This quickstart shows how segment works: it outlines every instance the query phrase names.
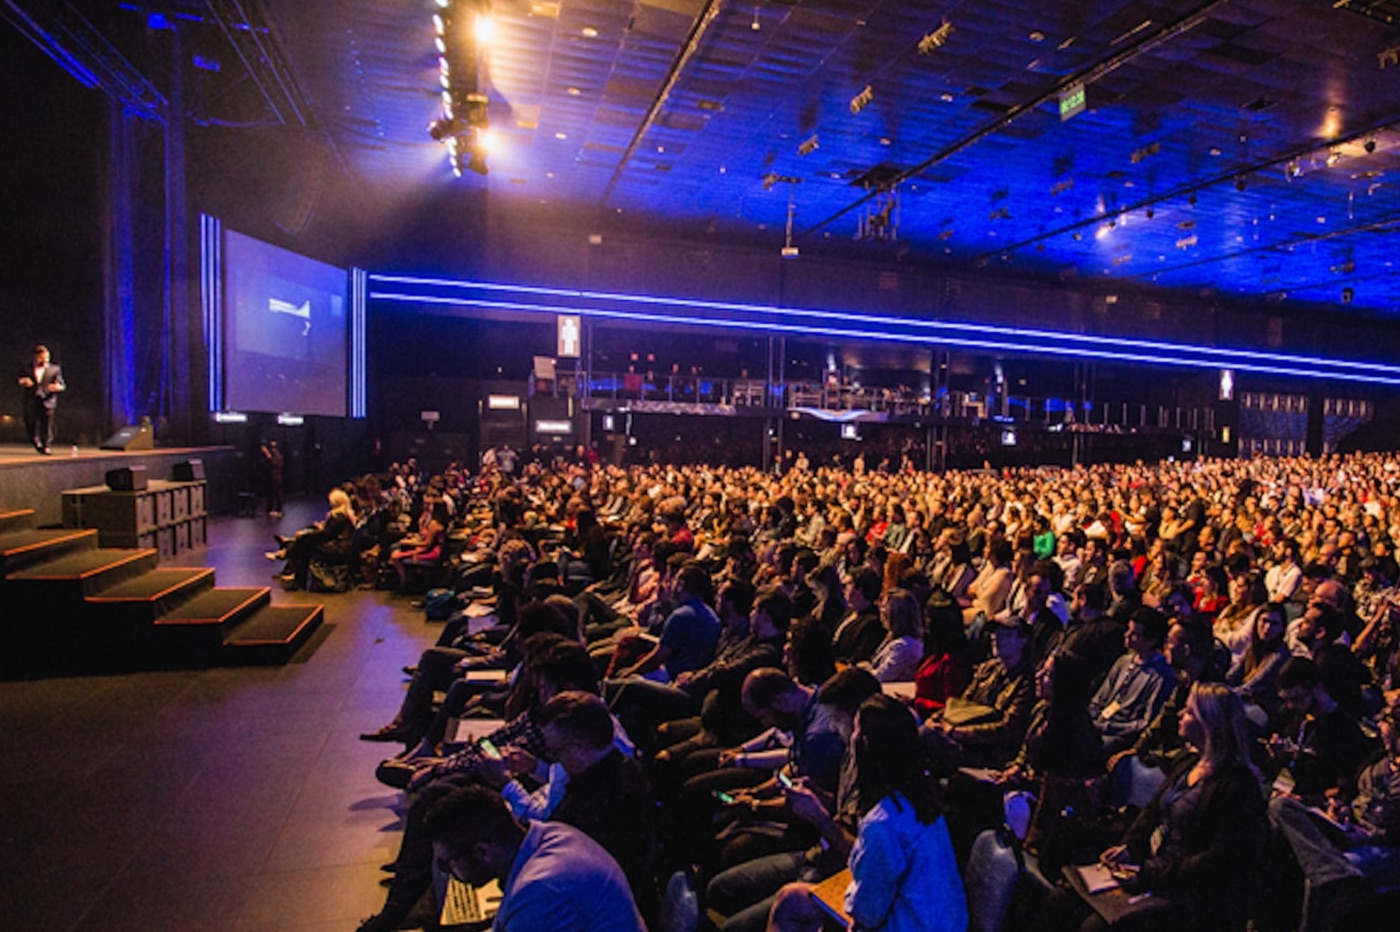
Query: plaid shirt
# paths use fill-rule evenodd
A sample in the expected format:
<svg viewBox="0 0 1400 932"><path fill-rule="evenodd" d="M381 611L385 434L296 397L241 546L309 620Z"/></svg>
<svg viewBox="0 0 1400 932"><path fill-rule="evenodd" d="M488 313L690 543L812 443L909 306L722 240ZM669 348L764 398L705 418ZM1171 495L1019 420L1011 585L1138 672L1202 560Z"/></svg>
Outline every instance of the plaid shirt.
<svg viewBox="0 0 1400 932"><path fill-rule="evenodd" d="M512 746L526 751L538 759L548 759L542 732L533 719L532 712L526 711L485 737L498 747ZM479 743L469 745L434 766L432 773L434 779L447 776L474 773L482 759Z"/></svg>

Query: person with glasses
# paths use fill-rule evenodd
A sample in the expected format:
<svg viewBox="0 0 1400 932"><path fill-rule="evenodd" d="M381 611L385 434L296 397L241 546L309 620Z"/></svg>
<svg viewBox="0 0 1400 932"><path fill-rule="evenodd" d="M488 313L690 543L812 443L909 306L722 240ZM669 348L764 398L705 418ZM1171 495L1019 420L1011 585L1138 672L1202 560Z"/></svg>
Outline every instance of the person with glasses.
<svg viewBox="0 0 1400 932"><path fill-rule="evenodd" d="M566 929L575 932L645 932L624 873L610 854L583 831L562 822L541 821L526 827L513 817L498 792L475 784L457 790L437 801L427 815L426 827L433 840L434 864L447 876L473 887L482 887L494 880L501 886L502 899L492 927L495 932L535 932Z"/></svg>

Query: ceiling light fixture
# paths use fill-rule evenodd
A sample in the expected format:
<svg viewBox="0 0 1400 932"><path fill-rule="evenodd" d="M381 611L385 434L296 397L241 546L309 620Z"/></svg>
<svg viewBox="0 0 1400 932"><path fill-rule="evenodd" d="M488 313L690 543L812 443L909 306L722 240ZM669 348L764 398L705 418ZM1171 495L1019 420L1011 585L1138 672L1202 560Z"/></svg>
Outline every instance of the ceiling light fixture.
<svg viewBox="0 0 1400 932"><path fill-rule="evenodd" d="M873 87L868 85L850 101L849 108L852 114L859 114L873 99Z"/></svg>
<svg viewBox="0 0 1400 932"><path fill-rule="evenodd" d="M951 35L955 31L953 25L945 20L940 27L922 37L917 46L919 54L928 55L945 45Z"/></svg>
<svg viewBox="0 0 1400 932"><path fill-rule="evenodd" d="M441 86L442 113L427 129L432 140L443 143L448 151L449 164L455 176L460 177L467 171L487 175L486 157L490 144L488 108L490 99L479 91L482 48L494 38L494 25L486 12L487 0L436 0L439 11L432 16L435 35L434 45L439 55L439 82ZM471 17L471 30L463 33L468 17Z"/></svg>

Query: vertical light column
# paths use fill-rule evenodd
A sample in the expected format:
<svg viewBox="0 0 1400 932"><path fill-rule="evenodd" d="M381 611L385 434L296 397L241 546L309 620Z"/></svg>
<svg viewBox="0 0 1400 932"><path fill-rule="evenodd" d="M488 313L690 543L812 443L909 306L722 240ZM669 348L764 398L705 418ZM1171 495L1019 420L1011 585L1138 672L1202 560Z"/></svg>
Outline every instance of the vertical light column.
<svg viewBox="0 0 1400 932"><path fill-rule="evenodd" d="M367 272L360 268L351 268L351 279L350 390L349 408L351 418L363 419L367 416L366 365L366 328Z"/></svg>
<svg viewBox="0 0 1400 932"><path fill-rule="evenodd" d="M224 410L223 351L224 336L223 319L223 223L217 218L207 214L200 214L200 238L201 302L204 338L208 367L208 411L219 412Z"/></svg>

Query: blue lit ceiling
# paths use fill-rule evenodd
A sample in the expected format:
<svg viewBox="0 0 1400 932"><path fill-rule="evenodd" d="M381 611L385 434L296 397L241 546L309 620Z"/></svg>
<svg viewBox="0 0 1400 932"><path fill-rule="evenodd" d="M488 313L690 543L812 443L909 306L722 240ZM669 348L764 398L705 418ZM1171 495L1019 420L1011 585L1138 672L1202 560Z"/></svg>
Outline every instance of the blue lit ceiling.
<svg viewBox="0 0 1400 932"><path fill-rule="evenodd" d="M352 169L368 182L488 186L495 202L564 205L664 220L680 233L762 232L779 248L790 209L797 246L837 240L868 253L1049 277L1111 280L1390 312L1400 311L1400 280L1393 269L1400 216L1400 29L1385 22L1395 3L1304 0L1055 3L1019 0L941 3L863 0L723 2L700 0L495 0L496 33L486 64L495 141L488 177L451 178L444 147L429 140L424 127L439 113L438 67L430 19L436 0L266 0L289 58ZM1087 110L1062 123L1056 93L1075 76L1085 78ZM885 205L893 239L854 242ZM851 104L868 87L868 104Z"/></svg>

